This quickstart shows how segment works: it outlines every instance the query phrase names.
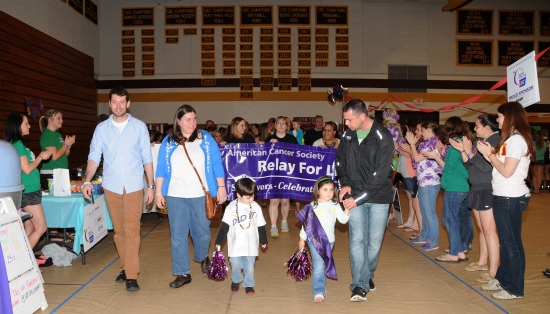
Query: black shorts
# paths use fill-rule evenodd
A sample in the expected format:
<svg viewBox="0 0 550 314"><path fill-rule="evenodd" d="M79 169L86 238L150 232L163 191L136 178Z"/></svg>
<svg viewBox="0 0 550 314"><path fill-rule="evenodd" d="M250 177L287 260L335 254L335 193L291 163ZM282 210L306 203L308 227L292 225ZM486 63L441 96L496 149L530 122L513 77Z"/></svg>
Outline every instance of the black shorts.
<svg viewBox="0 0 550 314"><path fill-rule="evenodd" d="M531 166L544 166L545 164L544 160L536 160L538 161L533 161L531 162Z"/></svg>
<svg viewBox="0 0 550 314"><path fill-rule="evenodd" d="M26 193L22 194L21 204L21 208L28 206L41 204L42 195L42 191L40 189L34 192Z"/></svg>
<svg viewBox="0 0 550 314"><path fill-rule="evenodd" d="M492 189L486 189L482 190L471 190L469 194L468 203L468 207L475 210L482 211L492 209L492 200L493 196L492 193Z"/></svg>

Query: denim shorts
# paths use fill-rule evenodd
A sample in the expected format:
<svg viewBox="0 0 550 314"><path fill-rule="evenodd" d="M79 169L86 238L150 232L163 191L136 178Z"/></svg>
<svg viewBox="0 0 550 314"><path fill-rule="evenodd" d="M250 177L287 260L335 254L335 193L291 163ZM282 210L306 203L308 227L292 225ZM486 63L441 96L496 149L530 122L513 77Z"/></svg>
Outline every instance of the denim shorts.
<svg viewBox="0 0 550 314"><path fill-rule="evenodd" d="M404 191L410 192L413 198L417 198L418 188L418 181L416 177L412 177L414 178L403 178Z"/></svg>
<svg viewBox="0 0 550 314"><path fill-rule="evenodd" d="M42 192L40 189L34 192L26 193L22 194L21 204L21 208L28 206L36 205L41 204Z"/></svg>
<svg viewBox="0 0 550 314"><path fill-rule="evenodd" d="M416 177L410 178L406 178L404 177L402 178L403 182L404 190L409 192L412 193L414 189L414 185L417 180Z"/></svg>

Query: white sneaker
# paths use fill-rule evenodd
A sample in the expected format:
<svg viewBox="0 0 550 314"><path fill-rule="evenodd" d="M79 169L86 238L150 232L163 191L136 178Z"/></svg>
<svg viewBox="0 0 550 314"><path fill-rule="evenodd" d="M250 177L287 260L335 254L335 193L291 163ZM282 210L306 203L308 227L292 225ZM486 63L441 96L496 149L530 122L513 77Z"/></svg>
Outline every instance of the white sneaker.
<svg viewBox="0 0 550 314"><path fill-rule="evenodd" d="M492 293L492 297L496 299L503 300L522 299L523 299L523 296L519 296L511 294L505 290L502 290L498 292L493 294Z"/></svg>
<svg viewBox="0 0 550 314"><path fill-rule="evenodd" d="M283 220L281 223L281 232L289 232L289 229L288 222Z"/></svg>
<svg viewBox="0 0 550 314"><path fill-rule="evenodd" d="M271 236L272 238L276 238L280 236L279 235L278 230L276 226L272 226L271 229Z"/></svg>
<svg viewBox="0 0 550 314"><path fill-rule="evenodd" d="M498 279L493 279L486 284L481 286L481 289L487 291L496 291L504 289L500 286Z"/></svg>
<svg viewBox="0 0 550 314"><path fill-rule="evenodd" d="M319 293L314 296L314 301L315 303L319 303L323 301L325 297L324 297L322 293Z"/></svg>

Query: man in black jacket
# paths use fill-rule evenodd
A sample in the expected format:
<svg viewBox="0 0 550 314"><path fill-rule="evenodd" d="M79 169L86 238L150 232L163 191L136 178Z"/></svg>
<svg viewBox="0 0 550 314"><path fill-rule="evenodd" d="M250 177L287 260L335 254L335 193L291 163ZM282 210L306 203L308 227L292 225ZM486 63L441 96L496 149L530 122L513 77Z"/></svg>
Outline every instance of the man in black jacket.
<svg viewBox="0 0 550 314"><path fill-rule="evenodd" d="M352 294L350 301L365 301L367 292L376 289L372 279L375 270L389 212L389 205L393 199L393 193L391 181L393 153L394 145L390 132L379 123L368 116L368 106L362 101L358 99L352 99L343 108L343 117L348 128L341 137L336 157L336 169L341 188L339 195L339 199L346 209L351 209L349 223L350 245L350 257L353 281L350 287Z"/></svg>

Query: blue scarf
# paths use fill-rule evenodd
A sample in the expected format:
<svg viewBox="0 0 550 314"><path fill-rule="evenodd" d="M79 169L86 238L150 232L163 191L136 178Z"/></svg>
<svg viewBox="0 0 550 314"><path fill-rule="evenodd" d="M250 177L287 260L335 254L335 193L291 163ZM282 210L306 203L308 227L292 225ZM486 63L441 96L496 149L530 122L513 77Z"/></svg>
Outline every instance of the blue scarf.
<svg viewBox="0 0 550 314"><path fill-rule="evenodd" d="M302 223L305 232L309 241L313 244L314 248L317 252L323 259L325 263L325 275L334 279L338 279L331 248L329 240L318 218L315 214L311 204L307 204L300 210L296 212L296 216Z"/></svg>

